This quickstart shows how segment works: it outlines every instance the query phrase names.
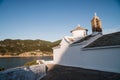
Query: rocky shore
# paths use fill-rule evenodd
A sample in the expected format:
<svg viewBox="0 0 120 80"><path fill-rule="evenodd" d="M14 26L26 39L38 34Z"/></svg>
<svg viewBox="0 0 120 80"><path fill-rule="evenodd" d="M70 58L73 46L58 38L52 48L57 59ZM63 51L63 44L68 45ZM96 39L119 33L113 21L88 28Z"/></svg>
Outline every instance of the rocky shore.
<svg viewBox="0 0 120 80"><path fill-rule="evenodd" d="M43 64L39 64L41 65L34 65L26 67L25 66L23 67L12 68L4 71L0 71L0 80L39 80L44 76L46 75L46 66Z"/></svg>
<svg viewBox="0 0 120 80"><path fill-rule="evenodd" d="M103 71L92 70L80 68L72 67L58 65L48 64L47 67L48 68L47 71L46 77L45 75L42 79L39 80L120 80L120 73L105 72Z"/></svg>

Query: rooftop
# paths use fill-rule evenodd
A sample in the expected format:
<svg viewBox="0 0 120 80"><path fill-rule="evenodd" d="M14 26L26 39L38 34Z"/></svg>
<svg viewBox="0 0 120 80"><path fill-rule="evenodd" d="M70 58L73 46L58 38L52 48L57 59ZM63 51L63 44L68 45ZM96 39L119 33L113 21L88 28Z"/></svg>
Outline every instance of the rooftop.
<svg viewBox="0 0 120 80"><path fill-rule="evenodd" d="M89 35L73 43L74 44L80 43L89 39L92 37L93 37L93 35Z"/></svg>
<svg viewBox="0 0 120 80"><path fill-rule="evenodd" d="M79 24L76 28L71 31L72 32L78 30L88 30L83 28L82 28Z"/></svg>
<svg viewBox="0 0 120 80"><path fill-rule="evenodd" d="M120 45L120 32L114 32L116 33L107 34L102 36L96 40L85 47L85 48L98 47L111 46Z"/></svg>
<svg viewBox="0 0 120 80"><path fill-rule="evenodd" d="M48 66L47 64L47 70L48 68L46 76L45 76L40 80L119 80L120 76L120 74L116 73L107 72L95 70L86 69L75 67L66 66L58 65L49 64Z"/></svg>

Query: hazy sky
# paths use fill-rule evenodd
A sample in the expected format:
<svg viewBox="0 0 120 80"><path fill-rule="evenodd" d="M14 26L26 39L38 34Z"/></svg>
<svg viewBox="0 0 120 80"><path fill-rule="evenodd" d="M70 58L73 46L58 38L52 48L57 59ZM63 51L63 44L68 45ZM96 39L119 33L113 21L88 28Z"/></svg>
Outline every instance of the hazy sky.
<svg viewBox="0 0 120 80"><path fill-rule="evenodd" d="M0 40L7 39L41 39L45 40L54 41L62 38L63 36L68 35L68 36L71 35L70 31L76 27L79 24L83 27L88 29L90 35L91 31L91 24L90 22L93 17L95 11L102 21L103 32L106 33L118 31L120 31L120 0L0 0Z"/></svg>

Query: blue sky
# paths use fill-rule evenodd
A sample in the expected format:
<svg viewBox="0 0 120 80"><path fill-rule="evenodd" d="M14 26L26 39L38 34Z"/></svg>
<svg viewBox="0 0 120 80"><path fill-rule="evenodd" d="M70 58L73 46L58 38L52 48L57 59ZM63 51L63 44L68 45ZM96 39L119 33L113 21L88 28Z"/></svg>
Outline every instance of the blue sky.
<svg viewBox="0 0 120 80"><path fill-rule="evenodd" d="M103 33L107 33L111 32L120 31L120 0L0 0L0 40L9 39L34 39L32 40L39 39L51 41L54 41L60 39L64 36L69 35L67 36L71 35L70 31L76 27L79 24L83 27L88 29L89 35L91 32L91 24L90 22L93 17L95 11L102 21Z"/></svg>

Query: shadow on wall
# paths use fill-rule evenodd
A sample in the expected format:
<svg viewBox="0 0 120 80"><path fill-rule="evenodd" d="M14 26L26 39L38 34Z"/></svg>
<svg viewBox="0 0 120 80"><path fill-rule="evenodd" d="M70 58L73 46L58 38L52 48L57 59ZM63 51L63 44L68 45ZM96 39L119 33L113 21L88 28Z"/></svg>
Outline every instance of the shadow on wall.
<svg viewBox="0 0 120 80"><path fill-rule="evenodd" d="M59 53L55 53L58 54L57 57L60 57L58 58L59 59L58 64L60 64L60 65L66 65L66 66L79 66L81 64L80 62L82 61L79 61L82 60L81 54L82 52L80 53L81 46L73 46L73 47L71 46L66 47L63 52L60 52L61 55L59 55ZM55 56L56 57L56 56ZM81 58L81 59L80 59ZM79 63L80 63L80 64Z"/></svg>

